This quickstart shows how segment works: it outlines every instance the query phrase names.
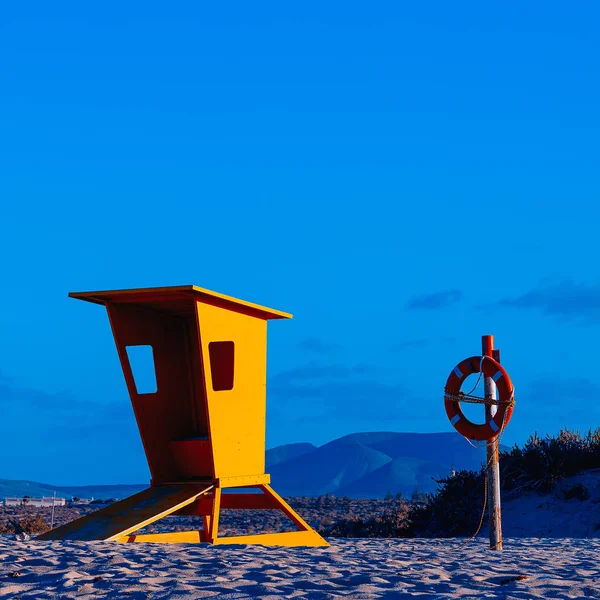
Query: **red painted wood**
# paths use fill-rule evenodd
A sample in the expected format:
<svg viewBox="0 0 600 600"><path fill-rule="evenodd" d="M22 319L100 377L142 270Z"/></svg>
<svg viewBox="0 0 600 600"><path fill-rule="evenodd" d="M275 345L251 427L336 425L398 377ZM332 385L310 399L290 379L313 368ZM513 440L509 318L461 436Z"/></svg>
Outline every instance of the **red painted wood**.
<svg viewBox="0 0 600 600"><path fill-rule="evenodd" d="M181 462L172 442L208 436L205 393L201 387L189 385L201 377L201 362L193 360L199 355L195 316L189 319L175 317L168 313L136 305L120 304L109 304L107 308L126 382L151 473L152 485L187 479L191 460L196 460L193 469L195 478L214 479L214 473L211 453L201 452ZM154 355L157 390L154 394L138 394L135 385L125 347L133 345L151 345ZM188 301L192 311L194 300L191 295Z"/></svg>
<svg viewBox="0 0 600 600"><path fill-rule="evenodd" d="M247 493L233 494L223 493L221 496L221 509L244 509L248 510L271 509L281 509L280 505L271 497L263 494L253 494ZM202 496L202 498L174 514L181 516L207 516L211 514L212 508L212 498L208 496Z"/></svg>

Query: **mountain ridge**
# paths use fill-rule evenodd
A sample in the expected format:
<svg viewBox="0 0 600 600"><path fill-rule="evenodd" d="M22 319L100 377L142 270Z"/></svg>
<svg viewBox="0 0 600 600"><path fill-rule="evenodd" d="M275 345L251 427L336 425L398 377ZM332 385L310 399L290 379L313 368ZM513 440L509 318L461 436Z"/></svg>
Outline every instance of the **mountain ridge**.
<svg viewBox="0 0 600 600"><path fill-rule="evenodd" d="M317 496L329 494L359 498L380 498L388 493L410 495L416 490L423 492L434 492L437 486L435 479L449 475L451 470L477 470L485 461L485 447L474 448L457 432L427 433L384 432L354 432L318 446L307 442L280 445L266 450L266 471L270 474L273 487L279 494L286 496ZM0 479L0 497L51 496L56 491L58 497L123 498L147 488L149 484L132 484L60 486L25 480Z"/></svg>

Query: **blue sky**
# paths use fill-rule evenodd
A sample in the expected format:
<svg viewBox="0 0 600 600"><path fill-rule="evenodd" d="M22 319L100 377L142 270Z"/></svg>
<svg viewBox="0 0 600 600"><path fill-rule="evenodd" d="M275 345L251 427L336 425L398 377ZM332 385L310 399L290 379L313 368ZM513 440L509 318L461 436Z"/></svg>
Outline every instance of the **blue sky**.
<svg viewBox="0 0 600 600"><path fill-rule="evenodd" d="M104 3L99 5L20 3L4 10L0 22L0 250L2 254L0 372L0 477L31 479L59 484L144 482L149 476L104 309L67 298L68 291L193 284L293 313L293 321L269 323L268 446L303 440L318 444L355 431L451 431L441 402L446 377L457 361L480 352L481 335L492 333L515 385L517 406L503 442L520 444L534 431L555 433L562 426L583 430L600 425L600 376L595 362L600 318L600 277L598 273L600 51L597 3L508 2L492 6L479 3L301 3L220 3L209 7L196 3Z"/></svg>

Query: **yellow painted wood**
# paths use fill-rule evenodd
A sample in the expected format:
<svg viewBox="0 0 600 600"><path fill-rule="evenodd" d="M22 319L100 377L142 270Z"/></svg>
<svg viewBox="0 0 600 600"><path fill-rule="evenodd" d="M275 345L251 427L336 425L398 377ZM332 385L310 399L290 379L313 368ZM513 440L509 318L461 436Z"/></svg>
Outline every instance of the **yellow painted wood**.
<svg viewBox="0 0 600 600"><path fill-rule="evenodd" d="M208 532L207 538L210 543L216 543L218 536L219 521L221 500L221 490L219 487L215 487L213 491L213 503L212 512L209 524L210 528Z"/></svg>
<svg viewBox="0 0 600 600"><path fill-rule="evenodd" d="M180 544L182 543L191 544L201 543L203 541L202 536L202 532L198 531L187 531L183 532L176 532L134 535L123 536L115 539L114 541L121 543L142 543L140 542L153 543Z"/></svg>
<svg viewBox="0 0 600 600"><path fill-rule="evenodd" d="M222 491L217 485L178 484L155 486L137 494L40 536L37 539L109 540L124 543L142 542L174 544L207 542L215 545L230 544L260 544L270 546L327 546L330 545L299 516L288 503L266 484L258 486L275 500L281 510L299 527L300 531L292 532L218 538ZM134 535L134 532L192 503L205 493L211 493L213 498L211 515L203 517L204 531L172 532Z"/></svg>
<svg viewBox="0 0 600 600"><path fill-rule="evenodd" d="M198 324L203 360L203 374L206 392L209 433L213 454L215 479L261 474L265 473L266 395L266 344L267 322L238 312L229 311L197 301ZM234 373L233 390L214 391L209 356L209 343L217 341L232 341L234 345Z"/></svg>
<svg viewBox="0 0 600 600"><path fill-rule="evenodd" d="M225 537L217 538L213 545L252 544L271 546L330 546L317 532L312 531L302 531ZM114 541L121 543L152 543L175 544L196 544L204 542L201 531L197 531L177 532L121 536Z"/></svg>
<svg viewBox="0 0 600 600"><path fill-rule="evenodd" d="M40 535L35 539L44 540L113 540L126 535L167 516L192 503L202 495L212 489L214 485L198 484L181 484L177 486L155 486L59 527Z"/></svg>
<svg viewBox="0 0 600 600"><path fill-rule="evenodd" d="M215 545L240 544L255 544L269 546L329 546L328 542L312 529L308 531L303 531L263 534L243 536L221 537L215 541Z"/></svg>
<svg viewBox="0 0 600 600"><path fill-rule="evenodd" d="M270 483L270 474L263 474L261 475L242 476L234 477L228 477L217 479L217 486L223 488L230 488L252 486Z"/></svg>
<svg viewBox="0 0 600 600"><path fill-rule="evenodd" d="M46 534L44 539L98 539L128 542L244 544L307 546L328 546L327 542L304 521L270 486L270 476L265 472L267 320L290 318L289 314L194 286L168 287L70 293L70 297L106 305L126 380L151 469L153 485L150 489ZM222 488L261 487L268 507L281 509L301 531L297 532L218 538ZM203 516L204 531L134 535L135 531L191 504L212 489L212 508L208 499L183 512ZM125 347L132 345L150 345L154 348L158 390L153 394L138 394ZM229 388L233 372L233 389L213 389L213 372L219 388Z"/></svg>
<svg viewBox="0 0 600 600"><path fill-rule="evenodd" d="M294 523L301 530L313 531L309 524L280 496L268 485L261 485L260 487L263 491L265 493L269 495L279 504L280 508Z"/></svg>
<svg viewBox="0 0 600 600"><path fill-rule="evenodd" d="M82 292L74 292L68 293L69 297L86 301L98 304L104 304L113 300L117 300L121 297L134 295L138 296L141 303L144 301L144 296L163 294L192 293L194 296L214 298L239 307L244 307L263 314L264 318L270 319L287 318L292 318L291 314L239 299L193 285L185 285L183 286L173 286L146 288L138 288L115 290L92 291Z"/></svg>
<svg viewBox="0 0 600 600"><path fill-rule="evenodd" d="M136 525L129 528L121 532L119 536L115 535L107 539L109 540L113 540L121 536L129 534L139 529L163 518L192 503L202 495L210 490L214 486L209 486L191 497L184 500L173 506L168 507L168 508Z"/></svg>

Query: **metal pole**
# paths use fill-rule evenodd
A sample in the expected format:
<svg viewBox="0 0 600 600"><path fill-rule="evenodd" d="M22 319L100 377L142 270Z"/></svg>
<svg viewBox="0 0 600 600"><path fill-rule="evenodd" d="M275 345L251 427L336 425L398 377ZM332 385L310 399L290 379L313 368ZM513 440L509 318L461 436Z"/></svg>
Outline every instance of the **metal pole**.
<svg viewBox="0 0 600 600"><path fill-rule="evenodd" d="M54 520L55 504L56 495L56 491L54 491L53 498L52 510L51 523L51 529L53 529Z"/></svg>
<svg viewBox="0 0 600 600"><path fill-rule="evenodd" d="M502 543L501 510L498 444L498 436L487 441L486 449L488 484L487 490L489 513L489 531L490 549L502 551ZM494 339L492 335L482 336L482 353L495 359L499 362L500 355L498 350L494 350ZM484 377L484 394L486 398L496 398L496 386L492 378ZM497 406L485 404L485 411L486 424L497 413Z"/></svg>

